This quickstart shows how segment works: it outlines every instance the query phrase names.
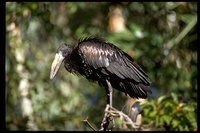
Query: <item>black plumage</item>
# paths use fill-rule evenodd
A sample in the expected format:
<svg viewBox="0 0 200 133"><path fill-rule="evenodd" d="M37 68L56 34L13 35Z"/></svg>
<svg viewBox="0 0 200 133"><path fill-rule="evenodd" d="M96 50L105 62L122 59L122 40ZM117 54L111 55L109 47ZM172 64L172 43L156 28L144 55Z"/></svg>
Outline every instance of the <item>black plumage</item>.
<svg viewBox="0 0 200 133"><path fill-rule="evenodd" d="M64 65L67 71L71 73L84 75L88 80L93 81L97 81L99 85L103 86L108 89L108 81L112 87L118 90L123 92L133 98L147 98L147 92L151 93L150 87L151 81L147 74L142 70L140 66L135 63L133 59L127 54L114 45L102 39L98 38L86 38L79 41L77 47L72 47L66 44L62 44L58 49L56 56L52 65L50 78L53 78L57 72L63 60L64 61Z"/></svg>

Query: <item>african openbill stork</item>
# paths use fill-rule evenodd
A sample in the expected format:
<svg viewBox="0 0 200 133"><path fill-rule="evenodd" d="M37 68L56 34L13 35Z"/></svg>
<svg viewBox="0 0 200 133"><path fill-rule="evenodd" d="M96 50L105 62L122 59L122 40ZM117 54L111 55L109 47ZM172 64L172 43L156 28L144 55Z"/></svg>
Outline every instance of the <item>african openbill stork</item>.
<svg viewBox="0 0 200 133"><path fill-rule="evenodd" d="M151 81L147 74L142 70L140 66L135 63L133 58L132 58L126 53L111 43L107 42L100 38L85 38L79 41L77 47L72 47L64 43L58 48L56 55L51 67L50 79L53 79L60 67L64 60L64 65L67 71L71 73L78 74L85 76L89 81L97 81L100 86L104 86L106 90L107 98L107 104L112 105L112 87L118 90L123 92L133 98L147 98L147 92L151 93L150 87Z"/></svg>

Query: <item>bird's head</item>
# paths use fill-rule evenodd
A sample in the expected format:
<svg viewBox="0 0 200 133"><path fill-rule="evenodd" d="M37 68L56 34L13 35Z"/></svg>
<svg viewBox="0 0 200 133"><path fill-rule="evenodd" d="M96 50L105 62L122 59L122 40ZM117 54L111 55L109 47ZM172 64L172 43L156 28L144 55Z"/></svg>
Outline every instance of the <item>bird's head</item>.
<svg viewBox="0 0 200 133"><path fill-rule="evenodd" d="M67 45L68 44L63 43L58 49L52 64L51 69L50 75L50 79L53 79L56 74L58 71L62 63L66 56L67 57L70 53L71 55L72 50L71 46Z"/></svg>

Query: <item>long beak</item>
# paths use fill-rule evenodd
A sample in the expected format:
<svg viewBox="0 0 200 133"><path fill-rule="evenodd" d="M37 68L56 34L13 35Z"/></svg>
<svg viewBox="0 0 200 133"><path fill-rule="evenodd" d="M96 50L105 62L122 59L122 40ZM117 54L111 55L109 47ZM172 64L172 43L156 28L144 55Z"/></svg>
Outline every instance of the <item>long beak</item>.
<svg viewBox="0 0 200 133"><path fill-rule="evenodd" d="M56 54L51 67L50 78L51 79L53 79L56 74L58 71L61 65L64 58L61 54L56 53Z"/></svg>

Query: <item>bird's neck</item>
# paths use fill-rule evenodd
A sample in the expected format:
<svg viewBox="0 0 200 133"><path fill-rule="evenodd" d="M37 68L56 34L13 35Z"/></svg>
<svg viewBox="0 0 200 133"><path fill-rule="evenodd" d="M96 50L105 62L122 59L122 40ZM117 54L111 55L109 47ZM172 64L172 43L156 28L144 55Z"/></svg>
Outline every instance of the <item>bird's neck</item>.
<svg viewBox="0 0 200 133"><path fill-rule="evenodd" d="M70 73L77 74L79 65L79 56L78 58L76 54L73 54L73 51L72 53L66 56L64 60L64 64L66 65L64 65L66 70L70 72Z"/></svg>

